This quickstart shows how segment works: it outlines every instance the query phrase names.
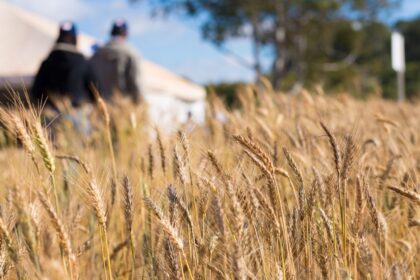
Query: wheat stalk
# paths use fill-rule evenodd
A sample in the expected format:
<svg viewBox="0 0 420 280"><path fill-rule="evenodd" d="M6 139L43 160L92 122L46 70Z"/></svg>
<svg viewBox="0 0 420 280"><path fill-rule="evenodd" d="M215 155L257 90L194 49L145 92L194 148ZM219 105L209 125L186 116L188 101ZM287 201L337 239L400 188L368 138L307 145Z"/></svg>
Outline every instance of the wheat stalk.
<svg viewBox="0 0 420 280"><path fill-rule="evenodd" d="M112 141L111 124L111 120L107 105L106 103L95 86L91 85L90 86L90 87L95 97L99 110L104 118L106 130L106 136L108 147L109 153L111 158L112 170L113 180L117 180L117 173L116 162L113 144Z"/></svg>
<svg viewBox="0 0 420 280"><path fill-rule="evenodd" d="M60 159L69 160L74 162L81 166L88 176L89 175L91 174L91 170L89 166L78 157L77 156L69 155L59 154L61 155L56 155L56 158Z"/></svg>
<svg viewBox="0 0 420 280"><path fill-rule="evenodd" d="M341 187L342 169L342 160L338 144L334 135L330 131L325 124L321 122L321 126L324 131L327 135L333 153L337 179L337 189L339 197L340 214L341 222L341 227L343 251L345 255L347 251L346 222L346 194L345 189ZM347 157L347 162L345 162L343 166L343 170L347 173L350 166L351 158L352 160L351 153ZM351 152L352 146L352 142L348 140L348 149L349 153Z"/></svg>
<svg viewBox="0 0 420 280"><path fill-rule="evenodd" d="M34 139L34 142L38 149L40 153L45 166L49 173L51 180L51 184L53 189L55 201L55 206L57 211L59 211L59 201L57 187L55 181L54 172L56 168L55 164L55 160L53 156L43 129L39 120L36 120L32 125L32 135Z"/></svg>

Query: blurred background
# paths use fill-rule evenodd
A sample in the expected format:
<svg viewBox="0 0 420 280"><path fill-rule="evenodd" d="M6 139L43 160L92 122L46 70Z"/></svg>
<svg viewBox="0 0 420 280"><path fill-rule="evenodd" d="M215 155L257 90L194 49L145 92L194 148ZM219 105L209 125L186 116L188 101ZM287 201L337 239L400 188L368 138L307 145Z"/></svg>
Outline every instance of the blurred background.
<svg viewBox="0 0 420 280"><path fill-rule="evenodd" d="M391 32L398 29L405 37L406 79L406 93L408 98L420 97L420 4L419 0L221 0L62 0L58 1L44 0L9 0L7 2L55 21L70 19L78 24L79 30L103 41L107 41L111 20L123 16L130 24L130 41L146 58L198 84L215 88L229 102L233 102L233 95L237 86L243 83L254 81L257 75L265 75L277 89L293 93L304 87L310 89L316 86L322 86L329 92L347 92L359 97L365 97L373 94L391 98L396 97L396 76L391 67Z"/></svg>

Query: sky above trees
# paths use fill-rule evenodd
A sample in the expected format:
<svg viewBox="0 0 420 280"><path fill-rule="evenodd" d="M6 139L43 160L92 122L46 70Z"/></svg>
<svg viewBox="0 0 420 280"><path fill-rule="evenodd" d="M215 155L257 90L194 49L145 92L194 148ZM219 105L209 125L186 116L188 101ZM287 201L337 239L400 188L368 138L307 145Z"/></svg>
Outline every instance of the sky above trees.
<svg viewBox="0 0 420 280"><path fill-rule="evenodd" d="M143 3L132 5L126 0L62 0L58 1L42 0L9 0L11 2L49 18L57 21L71 19L77 22L80 31L91 35L103 41L107 41L110 22L115 18L121 17L125 18L130 22L131 32L130 42L138 48L145 58L152 60L168 68L173 71L200 83L217 82L222 81L253 80L253 71L242 66L230 57L221 53L210 44L202 40L198 23L193 20L171 17L167 19L157 18L151 18L149 8ZM390 25L399 19L409 19L420 15L420 0L402 0L401 8L383 16ZM237 39L227 43L226 47L252 63L252 52L249 40ZM262 61L263 67L268 67L270 53L262 53Z"/></svg>

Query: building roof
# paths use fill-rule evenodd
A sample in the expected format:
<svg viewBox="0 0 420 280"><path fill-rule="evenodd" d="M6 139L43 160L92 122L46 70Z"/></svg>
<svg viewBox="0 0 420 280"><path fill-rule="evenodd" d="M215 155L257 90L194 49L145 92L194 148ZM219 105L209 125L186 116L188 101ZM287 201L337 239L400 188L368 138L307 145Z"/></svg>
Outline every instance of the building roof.
<svg viewBox="0 0 420 280"><path fill-rule="evenodd" d="M31 81L38 69L40 64L46 57L53 46L58 34L58 23L49 20L20 8L4 1L0 0L0 37L2 41L0 45L0 86L9 85L17 86L23 83L27 86ZM204 88L182 77L181 77L153 62L143 59L142 62L142 78L145 94L153 94L168 95L186 101L191 102L205 98L205 92ZM98 42L95 38L79 32L78 41L78 47L81 52L88 56L92 54L92 46Z"/></svg>

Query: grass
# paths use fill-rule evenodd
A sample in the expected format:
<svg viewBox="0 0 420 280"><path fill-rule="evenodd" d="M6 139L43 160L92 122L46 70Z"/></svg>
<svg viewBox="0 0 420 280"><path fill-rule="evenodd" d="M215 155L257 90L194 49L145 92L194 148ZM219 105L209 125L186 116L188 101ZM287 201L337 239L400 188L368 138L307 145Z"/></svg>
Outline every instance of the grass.
<svg viewBox="0 0 420 280"><path fill-rule="evenodd" d="M398 104L377 99L360 102L346 96L328 97L319 92L292 97L274 93L269 87L255 88L248 86L240 92L240 108L230 112L216 96L209 96L206 123L188 132L181 127L158 128L146 118L147 112L145 106L135 107L123 99L111 106L102 103L89 117L92 123L92 134L82 136L64 117L47 127L33 110L2 108L0 112L2 143L0 159L3 168L0 177L0 277L14 279L185 279L420 279L420 210L420 104Z"/></svg>

